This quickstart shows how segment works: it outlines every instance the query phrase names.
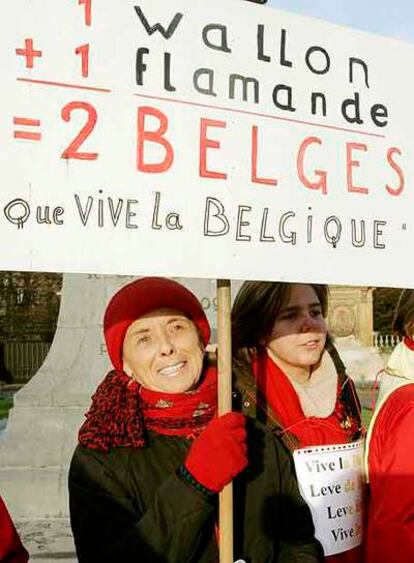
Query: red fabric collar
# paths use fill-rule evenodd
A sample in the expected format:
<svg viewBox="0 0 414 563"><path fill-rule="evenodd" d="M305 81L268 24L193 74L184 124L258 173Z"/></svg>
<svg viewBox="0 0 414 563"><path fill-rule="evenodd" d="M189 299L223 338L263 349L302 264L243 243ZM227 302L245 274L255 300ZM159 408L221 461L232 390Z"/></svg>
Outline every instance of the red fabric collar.
<svg viewBox="0 0 414 563"><path fill-rule="evenodd" d="M354 429L346 428L343 405L340 400L340 390L338 386L338 395L334 412L326 418L306 417L301 406L297 393L286 375L273 361L266 353L261 353L252 363L252 368L260 394L266 400L282 427L283 433L288 432L292 434L299 440L301 447L318 445L346 443L350 441Z"/></svg>
<svg viewBox="0 0 414 563"><path fill-rule="evenodd" d="M414 340L413 340L407 336L406 337L405 335L403 340L406 347L413 351L414 351Z"/></svg>
<svg viewBox="0 0 414 563"><path fill-rule="evenodd" d="M86 419L79 432L78 438L80 444L91 449L107 451L115 447L143 447L145 443L145 430L150 429L162 434L192 437L197 436L205 427L216 411L217 405L217 373L215 368L208 368L205 372L201 383L197 389L185 393L173 394L151 391L142 387L123 372L113 371L109 372L92 397L92 404L86 415Z"/></svg>

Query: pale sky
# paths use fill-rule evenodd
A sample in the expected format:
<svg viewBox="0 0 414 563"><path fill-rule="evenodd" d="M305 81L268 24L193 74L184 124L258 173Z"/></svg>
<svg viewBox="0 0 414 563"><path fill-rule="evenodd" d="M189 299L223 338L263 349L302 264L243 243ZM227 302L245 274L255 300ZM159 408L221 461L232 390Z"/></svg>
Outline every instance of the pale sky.
<svg viewBox="0 0 414 563"><path fill-rule="evenodd" d="M347 26L398 39L414 42L414 0L395 0L391 2L383 0L268 0L268 6L294 12Z"/></svg>

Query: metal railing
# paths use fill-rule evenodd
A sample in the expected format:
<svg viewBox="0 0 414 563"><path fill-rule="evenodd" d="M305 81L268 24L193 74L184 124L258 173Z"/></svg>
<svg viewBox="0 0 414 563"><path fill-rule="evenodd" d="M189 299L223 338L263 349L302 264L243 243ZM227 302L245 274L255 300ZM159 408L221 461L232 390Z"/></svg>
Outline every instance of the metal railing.
<svg viewBox="0 0 414 563"><path fill-rule="evenodd" d="M4 343L4 363L7 369L11 374L13 379L13 383L26 383L35 374L42 364L52 344L48 342L30 342L14 342Z"/></svg>
<svg viewBox="0 0 414 563"><path fill-rule="evenodd" d="M401 337L399 335L391 333L390 334L378 333L373 333L373 344L375 348L382 349L388 349L386 350L393 349L401 341Z"/></svg>

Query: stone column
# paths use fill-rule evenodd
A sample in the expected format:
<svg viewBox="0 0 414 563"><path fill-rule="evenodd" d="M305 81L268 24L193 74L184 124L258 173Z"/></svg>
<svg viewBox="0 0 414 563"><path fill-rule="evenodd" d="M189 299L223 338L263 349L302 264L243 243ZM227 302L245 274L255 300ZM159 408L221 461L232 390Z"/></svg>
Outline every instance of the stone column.
<svg viewBox="0 0 414 563"><path fill-rule="evenodd" d="M93 389L108 368L100 326L103 307L119 280L113 277L107 278L92 276L66 275L64 279L60 312L54 341L42 367L26 386L15 395L14 407L11 411L5 434L0 441L0 478L2 492L15 518L58 517L67 515L67 469L76 440L76 432L83 419Z"/></svg>

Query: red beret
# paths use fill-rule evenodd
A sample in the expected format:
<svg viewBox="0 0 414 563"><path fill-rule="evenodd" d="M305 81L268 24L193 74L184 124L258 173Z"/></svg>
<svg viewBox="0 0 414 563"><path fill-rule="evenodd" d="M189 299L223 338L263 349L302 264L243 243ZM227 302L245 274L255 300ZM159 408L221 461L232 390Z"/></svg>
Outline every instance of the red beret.
<svg viewBox="0 0 414 563"><path fill-rule="evenodd" d="M108 354L115 369L122 370L123 366L122 351L125 334L130 324L142 316L156 309L163 308L172 308L183 312L199 329L204 346L208 344L210 337L210 326L200 303L196 297L185 287L170 279L155 277L146 277L137 280L121 288L111 299L106 309L104 317L104 333Z"/></svg>

